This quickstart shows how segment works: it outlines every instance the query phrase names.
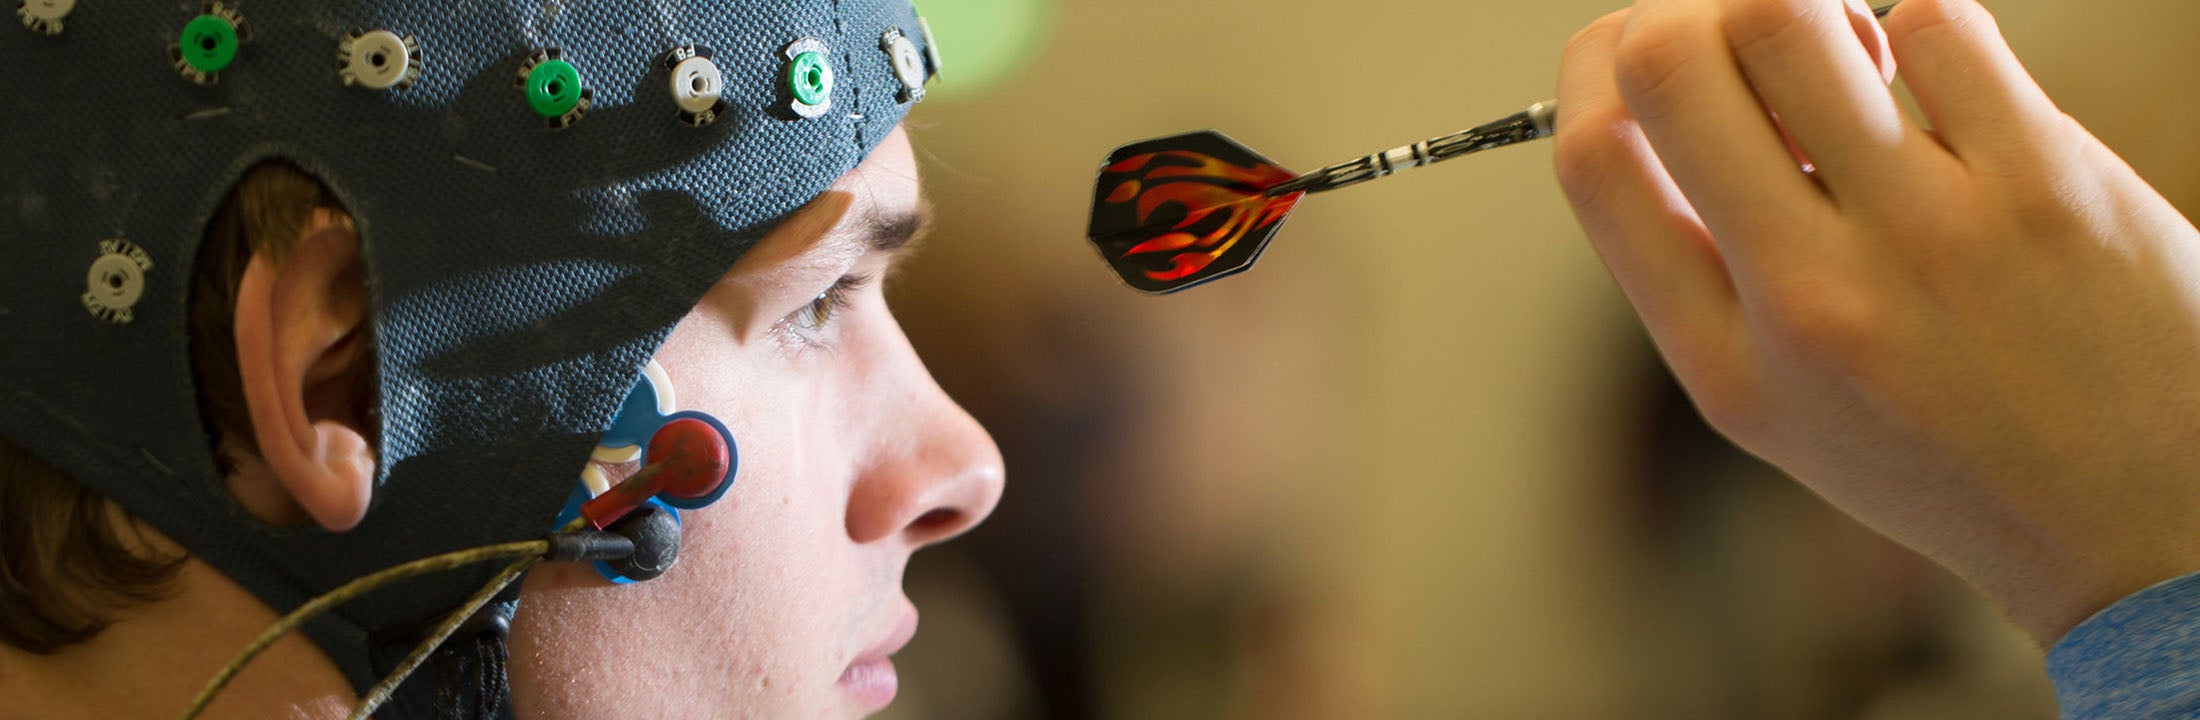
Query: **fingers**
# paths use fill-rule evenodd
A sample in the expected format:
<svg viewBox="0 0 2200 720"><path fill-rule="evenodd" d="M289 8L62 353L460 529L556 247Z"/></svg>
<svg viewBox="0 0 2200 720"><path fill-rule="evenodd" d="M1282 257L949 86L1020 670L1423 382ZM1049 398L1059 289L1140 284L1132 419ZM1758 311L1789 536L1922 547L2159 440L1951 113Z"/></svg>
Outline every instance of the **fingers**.
<svg viewBox="0 0 2200 720"><path fill-rule="evenodd" d="M1974 0L1908 0L1895 9L1886 20L1891 46L1902 63L1905 77L1929 123L1953 152L1974 168L2020 173L2028 172L2032 166L2009 167L2010 163L2034 162L2070 150L2074 143L2053 142L2069 133L2068 121L2025 70L2002 37L1993 17Z"/></svg>
<svg viewBox="0 0 2200 720"><path fill-rule="evenodd" d="M1885 46L1867 8L1854 0L1725 0L1724 33L1741 70L1766 106L1793 137L1833 196L1847 206L1853 200L1878 198L1920 176L1913 167L1926 154L1946 153L1899 106L1872 48Z"/></svg>
<svg viewBox="0 0 2200 720"><path fill-rule="evenodd" d="M1719 242L1719 248L1738 275L1780 253L1781 238L1796 237L1794 226L1821 218L1832 205L1817 184L1798 170L1780 133L1738 69L1718 23L1719 0L1642 0L1633 10L1617 50L1615 73L1618 91L1673 178Z"/></svg>
<svg viewBox="0 0 2200 720"><path fill-rule="evenodd" d="M1662 166L1620 98L1614 79L1614 57L1628 14L1623 12L1605 17L1581 32L1569 45L1559 73L1559 114L1555 156L1558 178L1593 245L1677 372L1688 378L1687 368L1713 362L1702 357L1736 327L1736 299L1724 266L1703 225Z"/></svg>

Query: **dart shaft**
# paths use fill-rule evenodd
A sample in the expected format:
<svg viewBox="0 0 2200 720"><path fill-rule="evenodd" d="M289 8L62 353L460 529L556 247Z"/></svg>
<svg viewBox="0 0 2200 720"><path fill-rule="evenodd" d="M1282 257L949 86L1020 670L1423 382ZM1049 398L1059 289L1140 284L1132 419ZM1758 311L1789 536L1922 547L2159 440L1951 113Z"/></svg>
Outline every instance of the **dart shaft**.
<svg viewBox="0 0 2200 720"><path fill-rule="evenodd" d="M1396 148L1301 175L1267 190L1267 195L1276 196L1297 192L1318 193L1350 186L1388 176L1404 170L1436 163L1493 148L1525 142L1549 136L1555 131L1555 102L1545 102L1503 119L1467 130Z"/></svg>
<svg viewBox="0 0 2200 720"><path fill-rule="evenodd" d="M1509 117L1464 131L1393 149L1297 176L1266 191L1272 197L1299 192L1318 193L1342 188L1389 176L1401 171L1495 148L1546 138L1555 134L1557 102L1553 100L1539 103ZM1899 2L1873 9L1875 17L1884 18Z"/></svg>

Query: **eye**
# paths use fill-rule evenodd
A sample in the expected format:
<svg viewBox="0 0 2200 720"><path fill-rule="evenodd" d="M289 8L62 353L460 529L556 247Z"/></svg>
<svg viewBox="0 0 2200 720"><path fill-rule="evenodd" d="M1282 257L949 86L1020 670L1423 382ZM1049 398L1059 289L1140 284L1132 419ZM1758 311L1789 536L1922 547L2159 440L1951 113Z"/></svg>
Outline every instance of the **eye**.
<svg viewBox="0 0 2200 720"><path fill-rule="evenodd" d="M826 339L832 331L834 321L849 308L854 294L870 282L870 277L844 276L813 299L787 316L780 324L795 339L805 344L816 346L827 345Z"/></svg>
<svg viewBox="0 0 2200 720"><path fill-rule="evenodd" d="M846 304L846 299L840 285L836 283L834 287L821 294L788 317L796 328L809 332L816 332L824 329Z"/></svg>

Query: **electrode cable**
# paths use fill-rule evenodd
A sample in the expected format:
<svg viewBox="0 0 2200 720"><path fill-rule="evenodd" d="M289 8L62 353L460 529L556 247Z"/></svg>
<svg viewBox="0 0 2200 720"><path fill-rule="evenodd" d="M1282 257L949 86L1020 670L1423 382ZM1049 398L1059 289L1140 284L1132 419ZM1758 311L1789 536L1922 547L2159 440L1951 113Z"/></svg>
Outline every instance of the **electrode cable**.
<svg viewBox="0 0 2200 720"><path fill-rule="evenodd" d="M365 594L401 580L507 558L517 558L440 625L434 633L372 690L352 716L359 719L386 701L396 685L465 620L529 568L557 548L554 541L585 528L585 520L575 519L548 538L503 543L459 550L404 563L362 576L303 604L266 629L219 670L197 694L181 716L182 720L194 720L244 667L284 635L313 618Z"/></svg>

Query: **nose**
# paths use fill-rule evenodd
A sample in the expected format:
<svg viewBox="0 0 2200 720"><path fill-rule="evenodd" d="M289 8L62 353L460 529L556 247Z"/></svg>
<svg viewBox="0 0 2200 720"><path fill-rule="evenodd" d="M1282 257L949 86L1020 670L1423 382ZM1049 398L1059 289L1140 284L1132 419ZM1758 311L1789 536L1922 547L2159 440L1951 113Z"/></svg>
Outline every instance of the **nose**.
<svg viewBox="0 0 2200 720"><path fill-rule="evenodd" d="M961 534L983 521L997 505L1004 489L1005 473L999 449L981 425L927 378L907 417L903 442L895 443L855 482L845 521L850 538L860 544L900 537L911 548L942 542Z"/></svg>

